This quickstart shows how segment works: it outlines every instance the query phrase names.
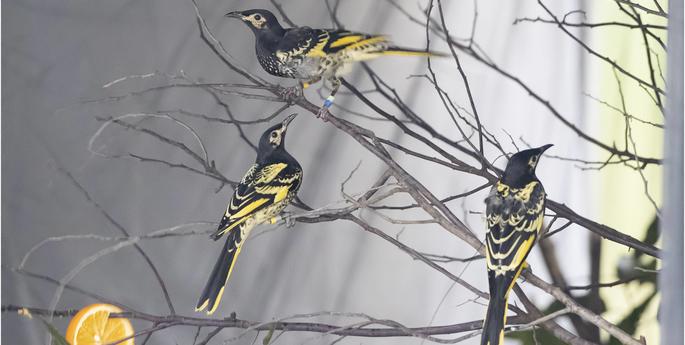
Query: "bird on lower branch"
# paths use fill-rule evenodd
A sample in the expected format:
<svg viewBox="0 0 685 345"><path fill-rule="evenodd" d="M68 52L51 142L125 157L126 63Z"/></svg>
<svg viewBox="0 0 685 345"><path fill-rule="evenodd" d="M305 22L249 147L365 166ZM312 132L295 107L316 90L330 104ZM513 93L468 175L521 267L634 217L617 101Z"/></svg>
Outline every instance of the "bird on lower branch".
<svg viewBox="0 0 685 345"><path fill-rule="evenodd" d="M526 259L538 237L543 223L546 196L543 186L534 173L543 152L553 145L549 144L538 148L525 150L512 155L501 178L491 190L489 196L485 199L487 230L485 242L490 299L483 327L481 345L502 345L509 294L526 264Z"/></svg>
<svg viewBox="0 0 685 345"><path fill-rule="evenodd" d="M213 314L216 310L224 292L225 286L232 272L238 256L247 237L254 226L267 222L274 224L278 215L295 197L303 179L303 172L301 166L285 149L285 136L289 124L295 118L296 113L287 117L283 122L273 126L264 132L260 139L256 161L247 172L235 189L232 197L216 231L211 237L216 241L226 234L226 242L212 271L196 307L196 311L206 310L207 314Z"/></svg>
<svg viewBox="0 0 685 345"><path fill-rule="evenodd" d="M340 76L345 73L350 63L376 58L385 55L402 55L417 56L444 55L422 50L403 48L395 46L385 36L333 29L316 29L305 26L289 28L283 28L272 12L262 9L229 12L224 16L241 19L255 34L257 59L265 71L275 76L298 79L298 87L285 89L284 96L289 99L301 95L304 88L322 79L329 81L333 89L316 116L325 120L329 113L329 109L341 84Z"/></svg>

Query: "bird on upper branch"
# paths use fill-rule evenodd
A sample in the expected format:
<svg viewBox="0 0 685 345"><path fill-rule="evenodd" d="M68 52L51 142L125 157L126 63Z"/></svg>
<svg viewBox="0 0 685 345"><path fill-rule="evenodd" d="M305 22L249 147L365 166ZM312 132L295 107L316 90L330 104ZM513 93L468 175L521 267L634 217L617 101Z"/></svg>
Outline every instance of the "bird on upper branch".
<svg viewBox="0 0 685 345"><path fill-rule="evenodd" d="M225 234L227 238L222 251L212 271L196 307L196 311L206 310L207 314L214 313L220 302L226 284L231 274L238 256L245 241L253 227L261 223L269 222L273 224L279 214L290 202L295 196L302 182L303 174L301 166L285 149L285 136L289 124L295 118L296 114L291 114L283 122L273 126L264 132L260 139L256 161L247 172L235 189L232 197L216 231L211 237L216 241Z"/></svg>
<svg viewBox="0 0 685 345"><path fill-rule="evenodd" d="M303 89L323 78L331 83L333 89L316 116L325 120L329 113L328 109L333 103L336 94L341 84L340 77L346 70L350 63L375 58L384 55L412 55L416 56L443 55L421 50L402 48L393 45L386 36L332 29L315 29L308 27L283 28L271 12L263 9L254 9L250 10L229 12L225 16L240 19L254 32L256 40L256 55L261 66L270 74L281 77L298 79L298 87L285 89L284 96L291 98L301 95Z"/></svg>
<svg viewBox="0 0 685 345"><path fill-rule="evenodd" d="M522 270L526 266L525 261L537 239L543 223L546 196L543 186L534 173L543 152L553 145L549 144L538 148L525 150L512 155L501 178L491 190L489 196L485 199L487 230L485 242L490 299L483 327L481 345L502 345L509 294Z"/></svg>

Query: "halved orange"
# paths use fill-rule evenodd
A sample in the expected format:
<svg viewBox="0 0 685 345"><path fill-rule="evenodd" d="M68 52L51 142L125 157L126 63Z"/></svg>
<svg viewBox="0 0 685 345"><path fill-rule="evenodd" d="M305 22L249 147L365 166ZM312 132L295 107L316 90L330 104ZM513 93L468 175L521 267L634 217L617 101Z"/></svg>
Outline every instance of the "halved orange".
<svg viewBox="0 0 685 345"><path fill-rule="evenodd" d="M72 345L100 345L114 343L120 340L134 335L134 330L129 320L125 318L110 318L110 313L122 313L121 309L113 305L97 303L87 306L80 310L71 320L68 326L66 334L66 340ZM134 339L132 338L119 343L121 345L134 345Z"/></svg>

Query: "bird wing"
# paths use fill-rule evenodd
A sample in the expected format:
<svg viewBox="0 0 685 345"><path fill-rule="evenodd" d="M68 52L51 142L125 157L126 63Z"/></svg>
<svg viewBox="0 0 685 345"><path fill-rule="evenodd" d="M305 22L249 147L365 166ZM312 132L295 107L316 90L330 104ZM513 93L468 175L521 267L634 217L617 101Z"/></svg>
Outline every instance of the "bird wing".
<svg viewBox="0 0 685 345"><path fill-rule="evenodd" d="M300 56L315 57L322 57L345 50L365 50L370 49L376 51L385 49L389 44L386 36L380 35L371 35L362 33L343 30L336 30L314 29L307 27L299 27L288 30L279 44L276 54L281 60L288 57Z"/></svg>
<svg viewBox="0 0 685 345"><path fill-rule="evenodd" d="M324 32L327 39L325 43L321 45L321 50L327 54L336 53L345 50L364 50L368 49L377 50L387 48L389 42L386 36L382 35L373 35L362 33L343 30L320 30Z"/></svg>
<svg viewBox="0 0 685 345"><path fill-rule="evenodd" d="M302 173L300 168L292 166L286 162L260 165L256 164L251 167L237 186L217 229L212 238L216 240L259 211L284 200L291 191L296 191L300 185Z"/></svg>
<svg viewBox="0 0 685 345"><path fill-rule="evenodd" d="M523 263L536 240L542 225L544 212L545 194L543 187L538 181L532 181L522 188L512 188L500 182L494 188L486 201L487 205L486 209L488 232L486 236L487 258L488 269L498 275L517 271Z"/></svg>
<svg viewBox="0 0 685 345"><path fill-rule="evenodd" d="M313 29L305 26L288 29L278 45L276 51L276 57L282 61L286 61L290 58L297 57L303 57L309 55L314 49L321 50L318 47L323 41L325 45L326 38L320 30Z"/></svg>

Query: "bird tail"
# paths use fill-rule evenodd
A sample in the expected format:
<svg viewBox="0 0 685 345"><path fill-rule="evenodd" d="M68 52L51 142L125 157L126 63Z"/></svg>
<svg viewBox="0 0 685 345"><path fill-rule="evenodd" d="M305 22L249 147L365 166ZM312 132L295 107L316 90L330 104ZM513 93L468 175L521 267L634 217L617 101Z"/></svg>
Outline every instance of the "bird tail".
<svg viewBox="0 0 685 345"><path fill-rule="evenodd" d="M209 316L214 313L220 302L227 282L231 274L236 261L241 251L242 243L243 239L240 238L241 228L232 230L228 235L224 246L216 262L199 300L195 310L199 312L205 310Z"/></svg>
<svg viewBox="0 0 685 345"><path fill-rule="evenodd" d="M499 345L503 344L504 332L504 328L506 324L508 300L509 294L522 268L521 266L516 272L510 272L503 274L497 275L493 272L489 272L490 296L490 300L485 320L483 326L483 330L481 340L481 345Z"/></svg>
<svg viewBox="0 0 685 345"><path fill-rule="evenodd" d="M447 57L449 54L438 52L428 51L416 49L407 48L392 46L382 52L383 55L411 56L420 56L443 57Z"/></svg>

